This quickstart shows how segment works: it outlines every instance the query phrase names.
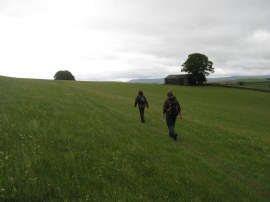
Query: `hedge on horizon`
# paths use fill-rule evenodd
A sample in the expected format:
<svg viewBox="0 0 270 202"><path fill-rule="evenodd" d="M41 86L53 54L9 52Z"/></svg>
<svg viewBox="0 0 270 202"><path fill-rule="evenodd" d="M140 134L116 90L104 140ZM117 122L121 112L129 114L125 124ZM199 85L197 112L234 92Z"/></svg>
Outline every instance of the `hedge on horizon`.
<svg viewBox="0 0 270 202"><path fill-rule="evenodd" d="M57 72L56 73L54 76L54 80L75 80L75 78L72 74L72 73L67 70L61 70Z"/></svg>

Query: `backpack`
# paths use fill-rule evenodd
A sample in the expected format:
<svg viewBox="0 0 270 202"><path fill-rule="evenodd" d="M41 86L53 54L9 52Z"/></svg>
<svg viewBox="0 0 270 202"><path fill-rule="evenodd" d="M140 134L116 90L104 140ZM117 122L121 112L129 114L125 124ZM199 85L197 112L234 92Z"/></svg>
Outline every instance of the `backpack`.
<svg viewBox="0 0 270 202"><path fill-rule="evenodd" d="M177 104L176 98L174 96L174 99L168 99L168 112L171 114L175 114L176 116L179 112L179 110Z"/></svg>
<svg viewBox="0 0 270 202"><path fill-rule="evenodd" d="M145 99L143 95L140 95L138 98L138 104L140 105L144 105L145 103Z"/></svg>

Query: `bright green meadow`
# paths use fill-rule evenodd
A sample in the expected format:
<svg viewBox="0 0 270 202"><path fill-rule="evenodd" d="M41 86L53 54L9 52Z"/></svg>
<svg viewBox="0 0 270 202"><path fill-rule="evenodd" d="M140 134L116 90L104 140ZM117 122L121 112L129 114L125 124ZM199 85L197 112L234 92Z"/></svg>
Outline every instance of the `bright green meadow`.
<svg viewBox="0 0 270 202"><path fill-rule="evenodd" d="M92 82L37 80L0 77L0 201L156 201L259 201L270 201L270 93L209 86L198 87L155 84L139 84L115 82ZM181 103L184 120L177 120L176 129L179 136L177 143L169 138L166 123L162 121L162 109L167 90L172 90ZM138 108L133 107L135 98L139 89L143 89L151 107L145 111L146 124L140 123Z"/></svg>

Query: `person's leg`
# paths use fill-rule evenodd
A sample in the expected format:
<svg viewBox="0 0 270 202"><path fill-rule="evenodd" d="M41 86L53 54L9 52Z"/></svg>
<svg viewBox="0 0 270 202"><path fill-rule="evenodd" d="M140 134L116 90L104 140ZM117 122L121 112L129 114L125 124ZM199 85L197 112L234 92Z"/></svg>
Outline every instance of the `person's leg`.
<svg viewBox="0 0 270 202"><path fill-rule="evenodd" d="M169 133L170 137L174 137L175 133L174 128L174 123L172 117L167 117L166 119L168 130L169 128Z"/></svg>
<svg viewBox="0 0 270 202"><path fill-rule="evenodd" d="M178 116L173 116L172 119L172 123L174 134L173 136L174 140L177 140L177 135L174 128L175 126L176 121L177 117Z"/></svg>
<svg viewBox="0 0 270 202"><path fill-rule="evenodd" d="M142 108L139 108L140 112L141 122L145 122L144 115L144 107L140 107Z"/></svg>

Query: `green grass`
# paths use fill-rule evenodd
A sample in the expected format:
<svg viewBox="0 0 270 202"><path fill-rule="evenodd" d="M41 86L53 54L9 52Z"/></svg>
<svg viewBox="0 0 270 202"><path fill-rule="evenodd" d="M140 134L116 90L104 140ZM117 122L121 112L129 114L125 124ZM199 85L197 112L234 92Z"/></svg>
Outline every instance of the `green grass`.
<svg viewBox="0 0 270 202"><path fill-rule="evenodd" d="M270 81L269 79L255 78L252 78L248 79L240 79L236 80L226 81L221 82L222 85L225 85L230 86L243 88L256 90L260 90L268 92L270 92Z"/></svg>
<svg viewBox="0 0 270 202"><path fill-rule="evenodd" d="M0 77L0 201L269 201L270 193L270 136L270 93L215 87L185 87L165 85L98 82L80 82L19 79ZM180 138L176 143L169 138L165 122L162 121L162 107L168 90L172 90L180 101L183 109L184 120L177 120L176 130ZM134 107L134 100L139 89L144 91L150 106L145 112L146 124L140 122L138 109Z"/></svg>

